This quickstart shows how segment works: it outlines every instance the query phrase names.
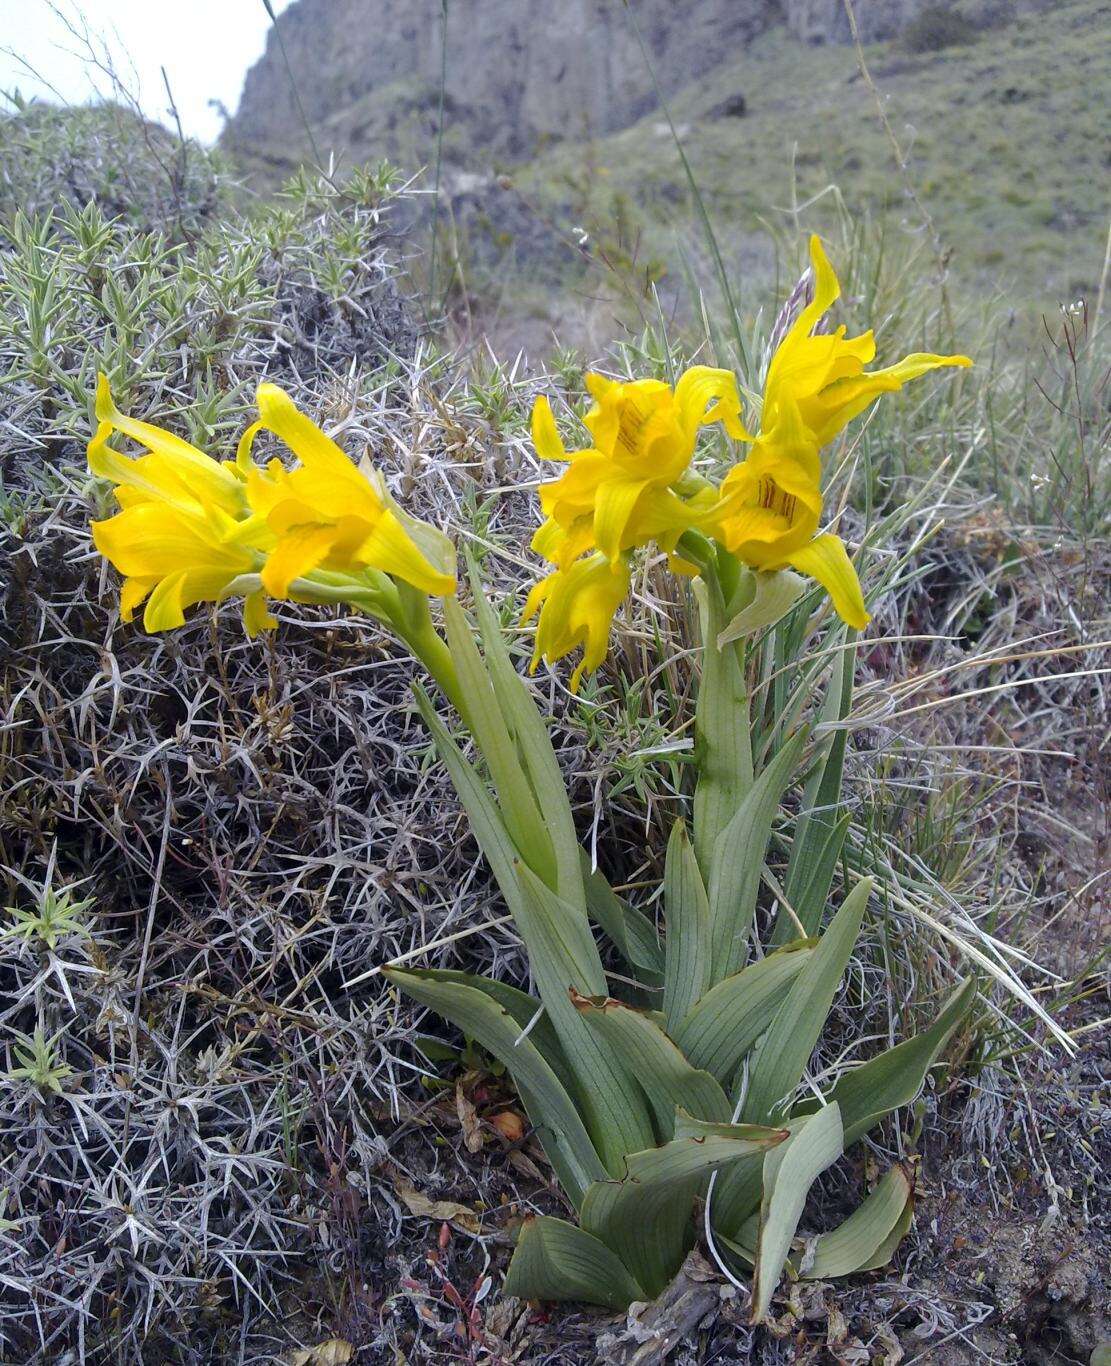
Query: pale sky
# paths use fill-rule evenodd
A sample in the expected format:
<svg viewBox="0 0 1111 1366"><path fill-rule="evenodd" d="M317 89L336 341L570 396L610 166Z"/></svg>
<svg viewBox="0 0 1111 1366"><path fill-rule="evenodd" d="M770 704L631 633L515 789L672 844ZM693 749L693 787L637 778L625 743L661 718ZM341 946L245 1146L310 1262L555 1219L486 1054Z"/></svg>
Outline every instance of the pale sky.
<svg viewBox="0 0 1111 1366"><path fill-rule="evenodd" d="M217 99L234 113L246 71L263 52L270 21L262 0L0 0L0 91L18 90L26 97L40 97L55 103L81 104L110 91L110 82L90 64L80 38L68 32L62 14L81 32L86 27L101 56L106 48L116 69L148 117L173 125L161 69L164 65L185 133L207 143L216 139L222 125L218 112L207 103ZM280 13L292 0L271 0L276 13ZM0 109L10 108L9 101L0 99Z"/></svg>

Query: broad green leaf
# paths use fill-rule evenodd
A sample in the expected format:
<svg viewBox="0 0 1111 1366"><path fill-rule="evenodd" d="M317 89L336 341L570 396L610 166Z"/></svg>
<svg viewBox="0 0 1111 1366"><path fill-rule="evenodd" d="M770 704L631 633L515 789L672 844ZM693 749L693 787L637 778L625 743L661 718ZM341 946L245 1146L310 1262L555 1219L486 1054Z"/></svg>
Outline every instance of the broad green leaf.
<svg viewBox="0 0 1111 1366"><path fill-rule="evenodd" d="M515 913L520 900L519 882L516 873L516 866L519 856L507 832L501 816L490 794L473 765L469 763L437 714L424 690L417 684L414 693L419 709L469 820L472 833L491 867L499 888L511 911Z"/></svg>
<svg viewBox="0 0 1111 1366"><path fill-rule="evenodd" d="M676 1043L693 1066L707 1070L724 1085L730 1081L742 1059L770 1023L783 1001L784 994L810 956L812 941L799 941L794 945L787 945L714 986L689 1013L673 1033Z"/></svg>
<svg viewBox="0 0 1111 1366"><path fill-rule="evenodd" d="M781 1115L781 1106L797 1086L825 1023L835 993L855 945L872 886L870 879L863 879L850 893L801 969L768 1030L754 1052L743 1118L760 1123Z"/></svg>
<svg viewBox="0 0 1111 1366"><path fill-rule="evenodd" d="M876 1251L872 1258L858 1268L858 1272L862 1272L884 1268L890 1264L899 1246L910 1230L913 1223L914 1211L914 1200L909 1200L888 1236Z"/></svg>
<svg viewBox="0 0 1111 1366"><path fill-rule="evenodd" d="M645 1294L613 1251L587 1231L559 1218L541 1215L524 1223L506 1276L504 1294L527 1300L579 1301L602 1305L617 1311L623 1310L635 1300L645 1300Z"/></svg>
<svg viewBox="0 0 1111 1366"><path fill-rule="evenodd" d="M471 627L456 598L444 600L444 618L449 646L456 671L465 714L464 719L488 768L499 798L499 809L506 829L519 854L550 887L556 883L555 852L543 816L521 761L518 750L474 639Z"/></svg>
<svg viewBox="0 0 1111 1366"><path fill-rule="evenodd" d="M843 1132L840 1111L834 1102L807 1118L785 1143L767 1153L764 1160L760 1226L753 1281L752 1322L761 1322L766 1314L774 1291L780 1280L811 1184L843 1153Z"/></svg>
<svg viewBox="0 0 1111 1366"><path fill-rule="evenodd" d="M704 1139L708 1137L747 1141L758 1145L759 1150L755 1155L761 1160L765 1149L775 1143L784 1141L791 1135L788 1125L779 1128L726 1121L704 1120L681 1108L675 1114L675 1137Z"/></svg>
<svg viewBox="0 0 1111 1366"><path fill-rule="evenodd" d="M575 1003L587 1022L640 1084L653 1106L660 1132L669 1139L672 1135L677 1107L701 1119L723 1122L728 1120L731 1108L722 1087L708 1072L693 1068L674 1043L647 1015L610 998L575 997Z"/></svg>
<svg viewBox="0 0 1111 1366"><path fill-rule="evenodd" d="M677 1138L658 1148L629 1154L624 1179L597 1182L586 1192L581 1211L582 1226L603 1240L618 1256L650 1298L659 1294L677 1270L692 1240L691 1216L694 1200L709 1173L742 1157L783 1142L783 1130L749 1128L745 1132L756 1137L732 1137L713 1133Z"/></svg>
<svg viewBox="0 0 1111 1366"><path fill-rule="evenodd" d="M596 1038L571 1004L569 992L572 988L584 995L606 995L605 975L585 914L556 897L517 857L496 807L480 778L458 749L421 690L416 690L418 704L469 817L474 835L489 861L527 949L535 983L577 1083L576 1090L587 1125L608 1170L620 1171L624 1153L641 1149L653 1142L653 1129L646 1102L635 1082L600 1048Z"/></svg>
<svg viewBox="0 0 1111 1366"><path fill-rule="evenodd" d="M954 993L928 1029L845 1074L832 1089L827 1098L840 1104L846 1149L894 1109L913 1102L929 1070L964 1017L975 995L975 983L968 979ZM760 1200L761 1176L759 1166L750 1160L741 1160L719 1179L714 1197L714 1229L735 1238ZM793 1109L795 1118L816 1112L821 1102L808 1099ZM688 1051L692 1063L700 1060Z"/></svg>
<svg viewBox="0 0 1111 1366"><path fill-rule="evenodd" d="M560 901L525 864L517 864L521 893L515 914L519 930L527 948L533 979L577 1079L587 1127L609 1172L621 1172L625 1154L647 1147L655 1140L647 1103L635 1081L599 1039L572 1003L571 991L583 996L606 996L606 980L598 952L586 920Z"/></svg>
<svg viewBox="0 0 1111 1366"><path fill-rule="evenodd" d="M817 846L806 862L804 880L797 881L790 892L785 891L785 897L805 929L811 934L817 933L827 906L834 874L851 824L851 814L845 813L829 825L819 827L812 825L809 832ZM780 911L771 942L776 944L784 942L798 932L798 927L784 909Z"/></svg>
<svg viewBox="0 0 1111 1366"><path fill-rule="evenodd" d="M666 931L663 1008L668 1032L672 1033L701 998L710 978L711 966L711 933L709 904L701 873L683 821L676 820L667 847L663 893Z"/></svg>
<svg viewBox="0 0 1111 1366"><path fill-rule="evenodd" d="M783 891L807 932L815 933L820 923L849 820L840 813L843 767L848 731L840 727L820 740L818 761L808 781L795 829L790 860ZM843 722L851 709L856 651L855 646L845 649L834 671L822 709L821 720L828 723ZM776 924L773 942L780 943L797 932L784 911Z"/></svg>
<svg viewBox="0 0 1111 1366"><path fill-rule="evenodd" d="M791 570L782 570L754 573L755 594L751 602L733 617L719 634L716 642L719 650L731 642L752 634L779 621L794 605L808 586L807 581Z"/></svg>
<svg viewBox="0 0 1111 1366"><path fill-rule="evenodd" d="M739 971L745 957L771 828L783 794L791 779L807 732L800 729L783 747L754 783L716 840L709 884L709 902L712 937L712 964L711 985Z"/></svg>
<svg viewBox="0 0 1111 1366"><path fill-rule="evenodd" d="M565 784L547 727L526 685L514 667L496 616L485 594L472 557L468 550L466 558L488 673L503 714L514 736L553 846L556 863L557 893L570 904L579 905L583 900L580 852L572 811Z"/></svg>
<svg viewBox="0 0 1111 1366"><path fill-rule="evenodd" d="M526 1037L522 1038L519 1023L499 1004L482 990L455 982L442 982L423 972L384 969L385 976L414 999L449 1020L498 1058L509 1070L520 1089L541 1142L573 1203L578 1207L589 1184L605 1177L606 1170L572 1101L540 1050Z"/></svg>
<svg viewBox="0 0 1111 1366"><path fill-rule="evenodd" d="M712 1219L715 1235L739 1240L749 1218L759 1207L763 1185L762 1157L747 1157L741 1159L719 1177L715 1187L712 1206Z"/></svg>
<svg viewBox="0 0 1111 1366"><path fill-rule="evenodd" d="M968 978L956 989L930 1026L922 1032L847 1072L832 1088L828 1099L839 1104L844 1119L846 1146L856 1141L890 1111L914 1101L927 1073L964 1017L974 998L976 989L974 980ZM796 1112L808 1112L817 1102L806 1101Z"/></svg>
<svg viewBox="0 0 1111 1366"><path fill-rule="evenodd" d="M506 1010L520 1028L528 1031L528 1037L541 1053L557 1075L572 1099L577 1099L577 1085L571 1072L557 1034L540 1001L508 984L480 975L445 969L420 969L419 974L423 980L471 987L484 992Z"/></svg>
<svg viewBox="0 0 1111 1366"><path fill-rule="evenodd" d="M591 869L586 851L580 851L588 914L604 931L638 979L648 986L658 986L662 981L664 966L664 952L655 928L650 919L641 911L629 905L613 891L604 875L598 869Z"/></svg>
<svg viewBox="0 0 1111 1366"><path fill-rule="evenodd" d="M814 1243L812 1257L799 1273L803 1279L825 1279L849 1275L887 1263L890 1253L880 1262L875 1261L885 1250L912 1202L914 1186L909 1171L900 1164L894 1164L854 1213L835 1229L818 1237Z"/></svg>
<svg viewBox="0 0 1111 1366"><path fill-rule="evenodd" d="M708 883L717 841L752 784L753 772L748 699L738 647L730 643L722 649L715 643L725 624L720 588L713 580L695 579L692 586L698 601L704 647L695 716L695 756L698 773L694 797L694 843L699 865Z"/></svg>

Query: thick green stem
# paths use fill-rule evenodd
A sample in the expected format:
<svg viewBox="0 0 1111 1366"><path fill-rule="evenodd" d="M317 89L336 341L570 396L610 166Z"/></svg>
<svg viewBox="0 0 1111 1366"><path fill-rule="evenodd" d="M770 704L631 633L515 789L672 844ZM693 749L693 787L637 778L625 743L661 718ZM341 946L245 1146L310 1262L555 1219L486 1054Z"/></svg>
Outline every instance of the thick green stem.
<svg viewBox="0 0 1111 1366"><path fill-rule="evenodd" d="M695 716L695 751L698 773L694 799L694 841L697 858L705 879L709 882L715 843L753 783L753 771L748 700L739 647L731 643L719 651L716 638L726 624L724 600L715 561L707 561L697 587L703 640L702 667Z"/></svg>
<svg viewBox="0 0 1111 1366"><path fill-rule="evenodd" d="M459 714L464 715L461 695L454 663L448 647L434 627L430 618L413 627L396 625L399 635L405 642L415 657L424 667Z"/></svg>

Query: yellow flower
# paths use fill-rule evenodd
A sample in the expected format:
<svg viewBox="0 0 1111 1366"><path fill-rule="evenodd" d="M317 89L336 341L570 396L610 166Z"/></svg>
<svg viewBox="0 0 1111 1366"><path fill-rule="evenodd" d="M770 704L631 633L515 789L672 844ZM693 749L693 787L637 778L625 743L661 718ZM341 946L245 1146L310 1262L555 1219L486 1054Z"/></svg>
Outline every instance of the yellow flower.
<svg viewBox="0 0 1111 1366"><path fill-rule="evenodd" d="M404 513L391 498L380 475L365 461L356 467L341 448L296 407L288 395L274 384L262 383L258 390L259 420L246 431L238 446L237 465L244 479L251 514L240 534L253 539L259 526L265 526L275 542L262 571L262 584L273 597L288 597L292 582L318 569L357 574L368 568L394 576L423 592L440 596L455 593L454 551L446 535ZM277 458L261 469L249 459L254 440L260 429L277 435L300 461L299 467L288 472Z"/></svg>
<svg viewBox="0 0 1111 1366"><path fill-rule="evenodd" d="M232 539L246 510L243 482L233 464L216 461L187 442L158 427L126 417L115 407L105 375L99 377L95 408L99 426L87 450L90 471L116 484L115 495L122 510L111 518L91 523L94 545L125 576L121 592L121 616L128 622L145 598L144 625L151 632L182 626L186 608L200 601L219 601L237 579L246 591L244 618L250 635L275 623L266 609L257 574L263 558L258 544ZM107 443L117 430L146 447L146 455L126 457Z"/></svg>
<svg viewBox="0 0 1111 1366"><path fill-rule="evenodd" d="M913 354L890 368L865 373L864 366L875 357L873 333L847 339L844 325L829 335L811 336L814 327L840 295L840 286L816 235L809 245L815 283L814 300L803 310L772 357L766 377L759 434L741 436L753 445L748 457L730 471L721 485L719 506L709 520L716 536L730 552L757 569L772 571L789 566L817 580L827 590L839 615L850 625L861 630L869 620L857 575L841 540L835 534L816 535L822 512L820 450L881 393L897 390L907 381L939 367L971 365L968 357Z"/></svg>
<svg viewBox="0 0 1111 1366"><path fill-rule="evenodd" d="M569 568L557 570L536 584L530 592L522 617L522 626L539 612L531 671L535 671L541 657L551 664L581 646L583 658L573 672L570 684L571 691L577 693L584 671L596 669L605 658L613 616L629 591L630 577L627 562L621 558L615 567L603 554L595 553L575 561Z"/></svg>
<svg viewBox="0 0 1111 1366"><path fill-rule="evenodd" d="M967 356L912 353L894 366L866 373L863 367L874 359L876 348L872 330L848 339L844 324L828 335L811 335L816 325L841 295L840 284L816 235L809 240L814 283L814 297L789 330L771 360L765 381L761 426L761 433L772 433L784 413L793 423L794 417L786 411L793 405L818 448L825 446L881 393L898 390L907 382L939 367L967 367L973 363Z"/></svg>
<svg viewBox="0 0 1111 1366"><path fill-rule="evenodd" d="M714 517L714 534L731 553L758 570L772 571L789 566L817 580L827 590L839 615L850 625L861 630L869 621L858 578L840 538L832 533L816 536L822 510L818 448L792 405L784 404L774 439L760 436L747 459L732 468L722 483L720 503Z"/></svg>
<svg viewBox="0 0 1111 1366"><path fill-rule="evenodd" d="M585 381L596 402L584 419L593 445L568 453L559 436L547 398L538 398L532 414L532 436L539 455L546 460L569 462L569 468L557 479L540 485L539 496L546 519L533 538L533 550L563 569L588 550L599 549L619 573L622 552L656 539L669 550L698 516L670 487L687 471L701 427L720 421L733 436L743 435L739 421L740 403L734 376L728 371L698 366L688 369L673 389L659 380L645 380L623 383L590 373Z"/></svg>

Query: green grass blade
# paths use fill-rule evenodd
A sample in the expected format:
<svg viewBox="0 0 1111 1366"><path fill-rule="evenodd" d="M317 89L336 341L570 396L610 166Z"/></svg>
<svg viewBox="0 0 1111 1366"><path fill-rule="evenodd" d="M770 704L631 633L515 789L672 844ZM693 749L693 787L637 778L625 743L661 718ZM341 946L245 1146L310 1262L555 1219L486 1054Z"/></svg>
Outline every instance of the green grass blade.
<svg viewBox="0 0 1111 1366"><path fill-rule="evenodd" d="M710 980L712 943L709 902L700 870L683 822L679 819L673 827L667 848L663 891L666 929L663 1009L668 1033L672 1034L700 1000Z"/></svg>

